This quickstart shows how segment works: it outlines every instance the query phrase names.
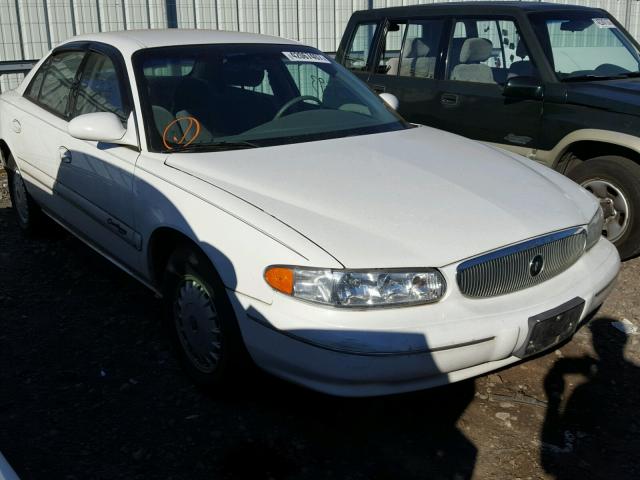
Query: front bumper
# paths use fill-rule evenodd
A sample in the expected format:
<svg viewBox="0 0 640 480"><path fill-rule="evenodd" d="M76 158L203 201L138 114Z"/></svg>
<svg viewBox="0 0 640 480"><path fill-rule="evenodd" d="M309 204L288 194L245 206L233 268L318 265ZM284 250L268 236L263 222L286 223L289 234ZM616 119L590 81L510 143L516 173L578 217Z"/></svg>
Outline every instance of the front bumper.
<svg viewBox="0 0 640 480"><path fill-rule="evenodd" d="M270 305L235 292L230 293L245 343L255 362L264 369L278 376L319 391L340 396L375 396L417 390L457 381L491 371L520 360L516 355L523 347L529 333L529 318L553 309L577 297L585 301L581 321L600 305L612 290L619 268L619 256L613 244L603 239L565 272L537 286L494 298L475 299L464 297L457 288L454 265L441 269L450 288L443 300L435 304L401 308L353 311L313 305L278 294Z"/></svg>

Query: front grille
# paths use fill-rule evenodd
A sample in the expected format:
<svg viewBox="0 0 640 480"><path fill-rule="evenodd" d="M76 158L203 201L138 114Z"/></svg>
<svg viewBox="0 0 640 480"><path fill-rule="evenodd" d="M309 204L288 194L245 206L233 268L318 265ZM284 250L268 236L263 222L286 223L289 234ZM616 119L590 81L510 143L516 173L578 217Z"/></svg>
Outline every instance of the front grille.
<svg viewBox="0 0 640 480"><path fill-rule="evenodd" d="M515 245L468 260L459 265L457 269L457 282L461 291L465 296L479 298L491 297L501 295L528 288L541 283L563 272L576 262L584 252L586 241L586 231L581 228L575 228L548 235ZM542 270L536 275L536 268L540 263L542 257Z"/></svg>

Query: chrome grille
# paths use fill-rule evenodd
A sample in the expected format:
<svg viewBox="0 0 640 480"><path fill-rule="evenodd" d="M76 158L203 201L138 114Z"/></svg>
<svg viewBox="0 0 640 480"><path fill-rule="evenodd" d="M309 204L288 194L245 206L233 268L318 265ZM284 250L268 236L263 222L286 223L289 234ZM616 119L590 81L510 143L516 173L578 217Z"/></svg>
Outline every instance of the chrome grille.
<svg viewBox="0 0 640 480"><path fill-rule="evenodd" d="M541 283L563 272L576 262L584 252L586 241L586 234L583 228L574 228L541 237L468 260L459 265L457 269L457 280L460 290L465 296L480 298L497 296L528 288ZM543 268L537 275L533 275L535 268L531 266L536 256L541 256L543 260Z"/></svg>

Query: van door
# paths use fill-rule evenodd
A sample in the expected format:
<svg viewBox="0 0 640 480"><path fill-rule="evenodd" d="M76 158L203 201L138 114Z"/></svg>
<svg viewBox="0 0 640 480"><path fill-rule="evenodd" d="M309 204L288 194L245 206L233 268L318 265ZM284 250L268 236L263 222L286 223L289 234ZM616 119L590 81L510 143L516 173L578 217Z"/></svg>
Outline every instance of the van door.
<svg viewBox="0 0 640 480"><path fill-rule="evenodd" d="M516 76L539 77L538 71L529 54L529 50L519 33L514 19L481 17L457 19L454 24L448 47L445 78L441 83L436 106L438 114L440 128L478 140L500 144L506 148L523 153L535 148L541 123L542 101L533 99L509 99L503 96L504 85L509 78Z"/></svg>
<svg viewBox="0 0 640 480"><path fill-rule="evenodd" d="M369 79L370 86L379 93L385 92L394 94L399 100L399 113L411 122L438 127L437 108L433 106L438 103L439 80L442 68L439 64L443 56L443 42L446 20L442 18L430 18L428 19L390 20L386 24L374 62L375 67Z"/></svg>

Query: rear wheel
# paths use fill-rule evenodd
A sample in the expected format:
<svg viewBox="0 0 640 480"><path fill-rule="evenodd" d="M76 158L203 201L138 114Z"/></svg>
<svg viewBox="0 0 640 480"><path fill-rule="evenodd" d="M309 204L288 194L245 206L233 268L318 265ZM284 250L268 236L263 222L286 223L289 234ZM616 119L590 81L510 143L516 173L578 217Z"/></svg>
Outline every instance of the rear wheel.
<svg viewBox="0 0 640 480"><path fill-rule="evenodd" d="M218 388L235 383L242 378L242 373L247 364L248 355L245 350L235 316L221 279L206 256L193 247L186 245L177 249L170 257L165 275L164 290L165 305L170 330L179 356L189 376L200 386L208 388Z"/></svg>
<svg viewBox="0 0 640 480"><path fill-rule="evenodd" d="M8 179L9 193L18 224L23 232L28 235L31 235L41 231L44 221L44 215L35 201L28 192L23 178L13 161L13 156L8 157L9 164L15 167L7 170L8 174Z"/></svg>
<svg viewBox="0 0 640 480"><path fill-rule="evenodd" d="M603 235L615 244L619 251L621 258L626 259L631 257L640 252L640 165L627 158L619 156L602 156L585 161L568 172L568 177L581 185L597 197L603 209L605 220L603 231Z"/></svg>

